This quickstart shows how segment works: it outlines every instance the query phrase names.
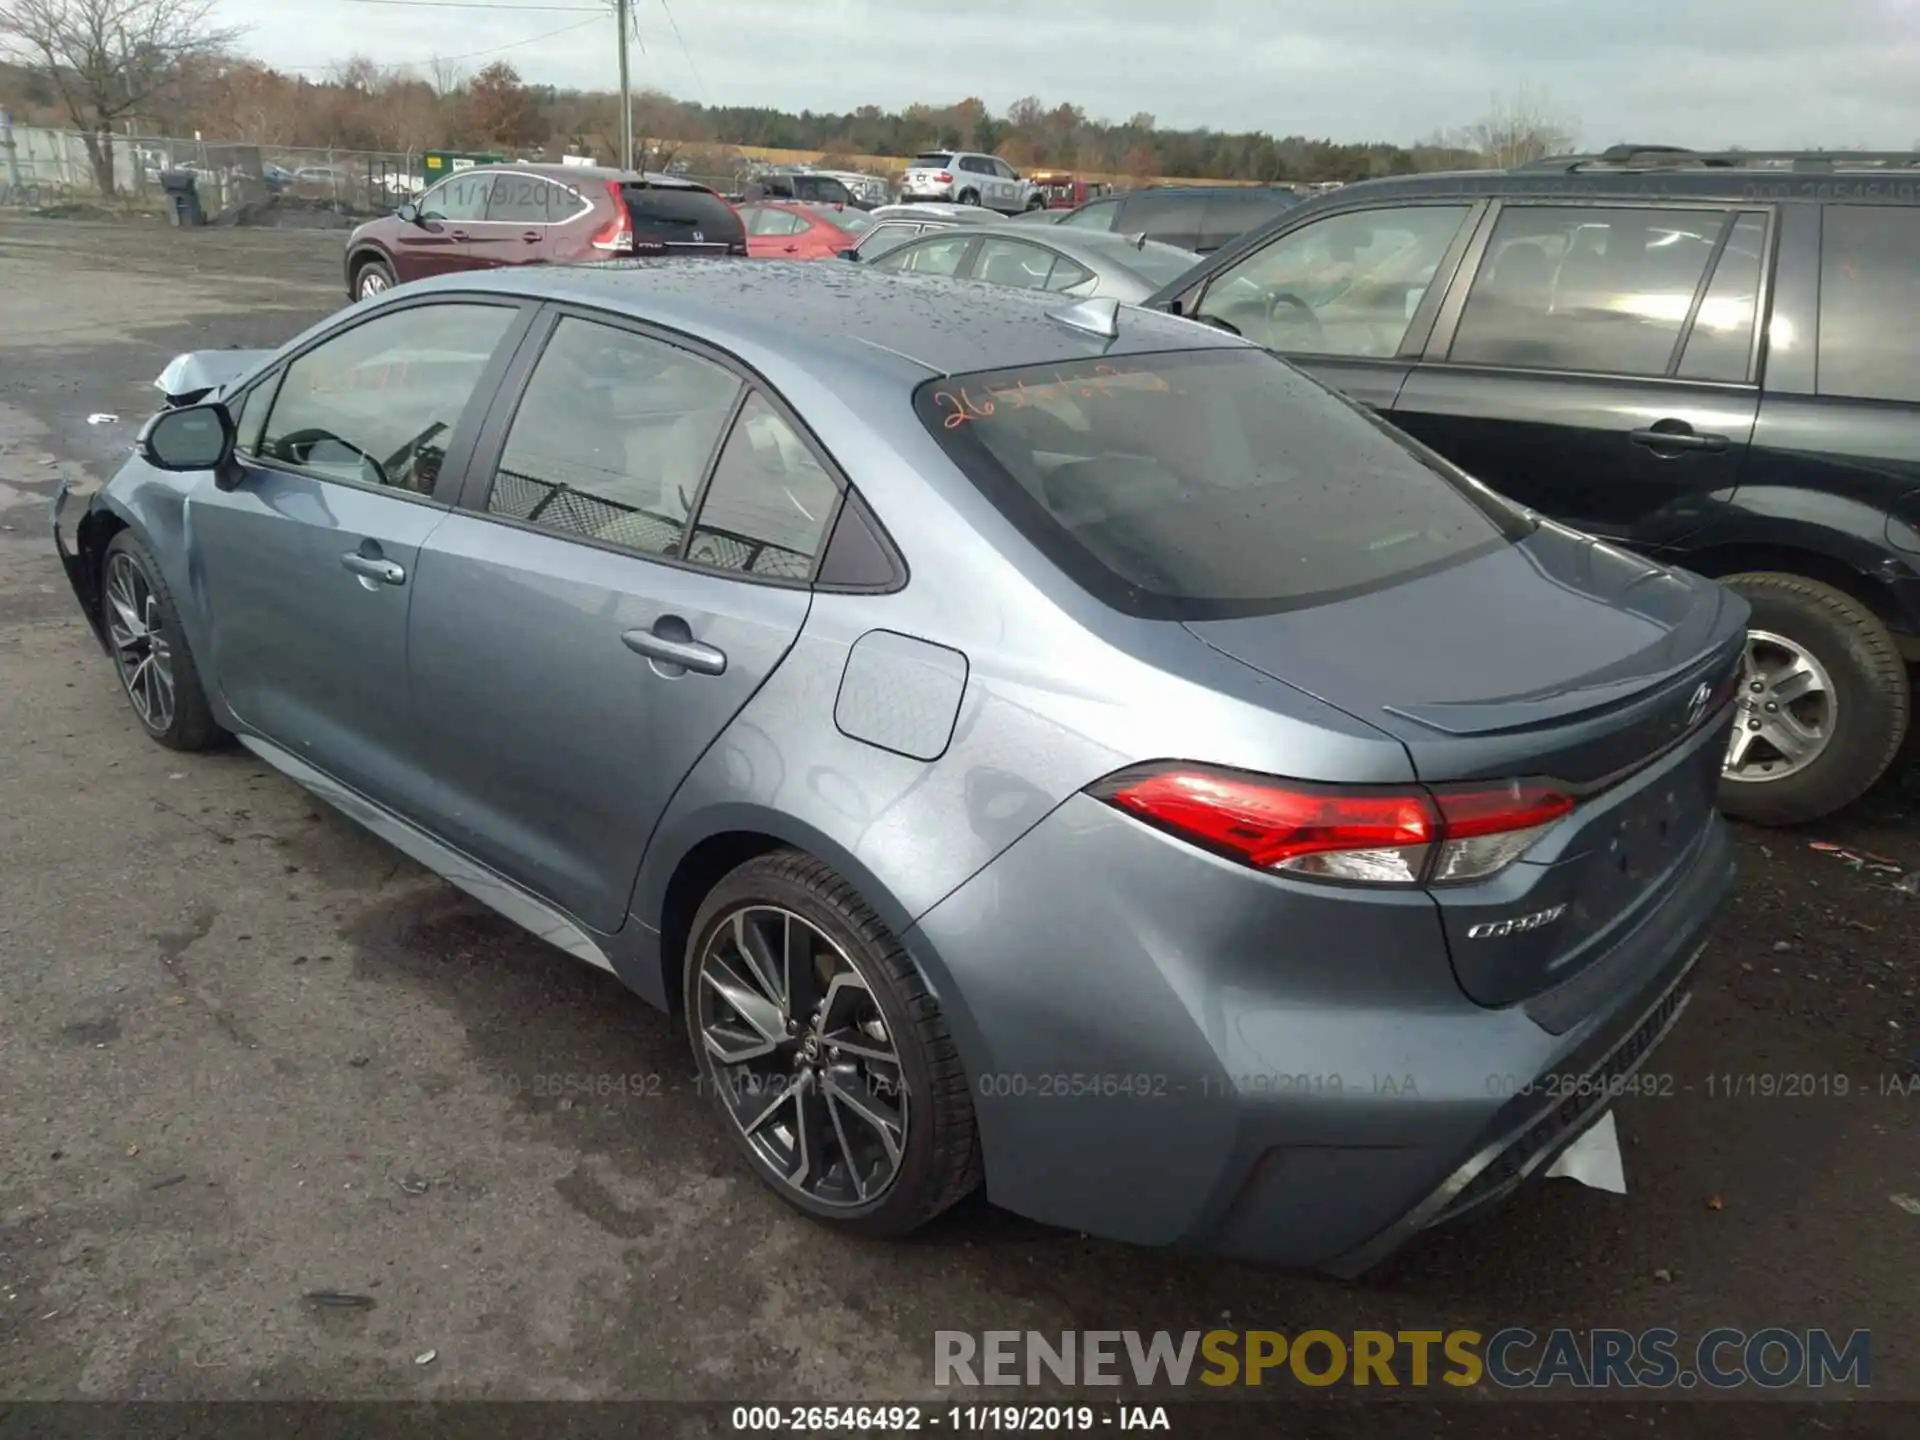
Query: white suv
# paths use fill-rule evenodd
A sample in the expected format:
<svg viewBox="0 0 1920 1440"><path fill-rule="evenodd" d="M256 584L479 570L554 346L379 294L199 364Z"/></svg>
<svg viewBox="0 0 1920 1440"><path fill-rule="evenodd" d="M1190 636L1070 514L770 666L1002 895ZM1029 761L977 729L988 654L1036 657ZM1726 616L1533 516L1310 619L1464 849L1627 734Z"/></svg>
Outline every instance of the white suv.
<svg viewBox="0 0 1920 1440"><path fill-rule="evenodd" d="M982 206L1007 214L1017 214L1046 205L1045 195L1031 182L1024 179L1004 160L982 153L935 151L915 156L903 179L902 200L935 200Z"/></svg>

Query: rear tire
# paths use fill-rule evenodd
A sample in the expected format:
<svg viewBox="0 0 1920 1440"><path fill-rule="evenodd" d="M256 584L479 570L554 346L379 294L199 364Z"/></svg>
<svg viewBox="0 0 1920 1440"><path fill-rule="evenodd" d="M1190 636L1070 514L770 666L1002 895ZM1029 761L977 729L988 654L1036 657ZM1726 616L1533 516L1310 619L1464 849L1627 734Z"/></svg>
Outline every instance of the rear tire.
<svg viewBox="0 0 1920 1440"><path fill-rule="evenodd" d="M1746 767L1752 778L1739 779L1731 769L1724 773L1719 790L1721 809L1730 816L1769 826L1795 825L1826 817L1860 797L1884 774L1900 750L1909 728L1912 696L1909 674L1889 629L1858 600L1826 583L1784 573L1752 572L1723 577L1722 582L1751 605L1749 660L1756 654L1755 634L1775 636L1804 653L1826 680L1823 743L1798 769L1786 761L1772 764L1779 777L1767 778L1767 765L1751 760ZM1769 723L1767 679L1751 671L1742 681L1742 708L1736 718L1736 744L1742 728ZM1760 641L1759 652L1779 648Z"/></svg>
<svg viewBox="0 0 1920 1440"><path fill-rule="evenodd" d="M128 703L150 737L170 749L192 752L211 748L225 735L212 715L170 591L157 563L130 530L122 530L113 537L102 556L100 606L109 648Z"/></svg>
<svg viewBox="0 0 1920 1440"><path fill-rule="evenodd" d="M978 192L973 190L966 190L961 192L957 198L957 204L977 207L980 203L980 198Z"/></svg>
<svg viewBox="0 0 1920 1440"><path fill-rule="evenodd" d="M852 887L822 862L795 850L780 850L748 860L715 885L695 916L684 957L683 992L689 1034L704 1091L711 1097L724 1126L761 1179L792 1207L849 1233L878 1237L904 1236L959 1201L979 1185L982 1171L968 1079L939 1008L903 947ZM897 1115L902 1132L889 1151L880 1126L861 1120L861 1098L869 1112ZM814 1104L819 1144L800 1144L801 1102ZM743 1063L724 1064L715 1050L742 1054ZM822 1005L821 971L833 972ZM887 1053L891 1062L860 1059Z"/></svg>

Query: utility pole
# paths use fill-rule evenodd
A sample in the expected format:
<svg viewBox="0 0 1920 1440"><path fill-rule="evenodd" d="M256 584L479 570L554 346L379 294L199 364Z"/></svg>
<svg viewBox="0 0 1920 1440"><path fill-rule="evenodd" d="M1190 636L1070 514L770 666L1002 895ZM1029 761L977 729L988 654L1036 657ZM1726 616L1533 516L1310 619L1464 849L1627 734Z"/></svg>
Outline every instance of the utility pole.
<svg viewBox="0 0 1920 1440"><path fill-rule="evenodd" d="M623 170L634 170L632 100L629 58L630 0L615 0L618 29L618 59L620 94L621 131L620 142L620 163Z"/></svg>

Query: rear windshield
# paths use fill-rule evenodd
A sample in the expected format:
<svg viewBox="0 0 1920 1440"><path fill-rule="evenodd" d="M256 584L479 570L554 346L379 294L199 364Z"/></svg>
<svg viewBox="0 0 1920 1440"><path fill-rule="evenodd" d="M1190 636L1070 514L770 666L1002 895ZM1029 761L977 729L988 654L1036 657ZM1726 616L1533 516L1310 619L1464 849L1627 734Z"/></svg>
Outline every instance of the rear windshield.
<svg viewBox="0 0 1920 1440"><path fill-rule="evenodd" d="M1336 600L1414 578L1494 550L1528 531L1523 514L1262 350L1234 348L1176 352L964 375L930 381L916 392L915 409L931 433L996 507L1074 580L1116 609L1153 618L1202 619L1277 612Z"/></svg>
<svg viewBox="0 0 1920 1440"><path fill-rule="evenodd" d="M704 190L630 185L622 187L637 238L676 243L725 243L744 237L744 226L737 213L718 196Z"/></svg>
<svg viewBox="0 0 1920 1440"><path fill-rule="evenodd" d="M930 152L915 156L909 168L947 169L951 167L952 155L946 152Z"/></svg>
<svg viewBox="0 0 1920 1440"><path fill-rule="evenodd" d="M1200 262L1201 257L1196 253L1168 243L1148 240L1141 244L1138 239L1116 235L1109 237L1096 232L1085 239L1090 253L1101 254L1155 286L1163 286L1178 278Z"/></svg>
<svg viewBox="0 0 1920 1440"><path fill-rule="evenodd" d="M826 206L810 207L810 213L851 234L860 234L872 228L875 223L867 213L852 207Z"/></svg>

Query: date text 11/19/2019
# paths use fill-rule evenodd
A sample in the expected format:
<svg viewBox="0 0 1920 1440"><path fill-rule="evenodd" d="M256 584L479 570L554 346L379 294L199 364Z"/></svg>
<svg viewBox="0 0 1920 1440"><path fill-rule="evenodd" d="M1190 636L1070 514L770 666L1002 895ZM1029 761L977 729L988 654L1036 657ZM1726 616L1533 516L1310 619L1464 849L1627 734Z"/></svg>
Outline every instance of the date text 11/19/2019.
<svg viewBox="0 0 1920 1440"><path fill-rule="evenodd" d="M1151 1405L961 1404L942 1407L911 1404L842 1405L805 1404L732 1407L729 1426L734 1432L818 1434L840 1432L870 1435L920 1432L1061 1434L1070 1432L1125 1431L1172 1432L1173 1426L1167 1407Z"/></svg>

